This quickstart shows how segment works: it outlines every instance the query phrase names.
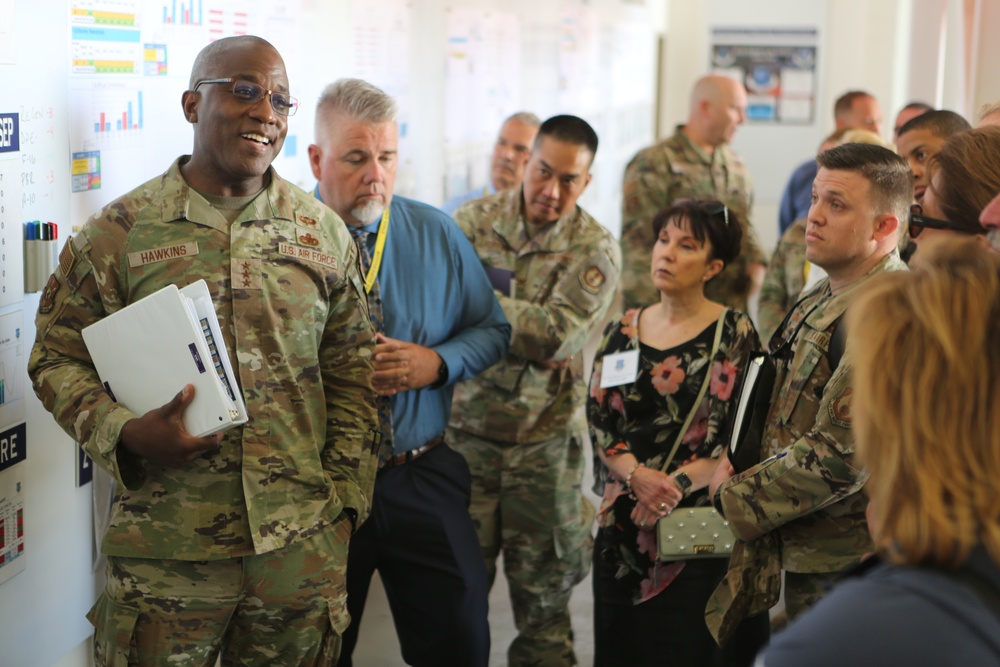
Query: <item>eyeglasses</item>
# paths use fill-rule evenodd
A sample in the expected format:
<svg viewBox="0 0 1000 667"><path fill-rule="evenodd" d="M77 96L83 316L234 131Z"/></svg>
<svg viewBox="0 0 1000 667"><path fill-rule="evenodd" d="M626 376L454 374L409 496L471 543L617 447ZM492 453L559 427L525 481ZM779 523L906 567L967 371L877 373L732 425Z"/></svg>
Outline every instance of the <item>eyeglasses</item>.
<svg viewBox="0 0 1000 667"><path fill-rule="evenodd" d="M232 77L226 78L202 80L197 82L192 89L196 91L199 86L206 84L233 84L230 92L243 101L249 104L257 104L263 97L268 96L271 106L275 113L285 116L293 116L299 105L299 100L287 94L268 90L257 84Z"/></svg>
<svg viewBox="0 0 1000 667"><path fill-rule="evenodd" d="M728 207L721 202L709 200L698 200L686 197L675 199L672 205L691 204L698 206L709 215L716 215L721 214L727 227L729 223Z"/></svg>
<svg viewBox="0 0 1000 667"><path fill-rule="evenodd" d="M913 204L910 208L910 212L908 230L909 237L913 239L917 238L925 228L949 230L966 234L985 234L986 230L977 223L975 225L961 224L935 218L928 217L923 215L922 206L919 204Z"/></svg>

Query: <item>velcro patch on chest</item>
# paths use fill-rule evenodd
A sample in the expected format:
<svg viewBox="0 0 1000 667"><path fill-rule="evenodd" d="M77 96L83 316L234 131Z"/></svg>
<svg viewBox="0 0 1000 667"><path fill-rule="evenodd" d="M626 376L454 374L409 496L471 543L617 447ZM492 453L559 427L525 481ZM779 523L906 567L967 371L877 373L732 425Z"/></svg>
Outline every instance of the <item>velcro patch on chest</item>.
<svg viewBox="0 0 1000 667"><path fill-rule="evenodd" d="M321 243L320 238L315 234L310 231L299 229L297 235L297 242L302 245L310 247L318 247Z"/></svg>
<svg viewBox="0 0 1000 667"><path fill-rule="evenodd" d="M258 290L262 289L261 259L237 258L231 259L231 277L233 289Z"/></svg>
<svg viewBox="0 0 1000 667"><path fill-rule="evenodd" d="M299 260L316 263L327 267L336 272L338 266L337 257L327 254L313 248L305 247L287 243L280 243L278 249L280 254Z"/></svg>
<svg viewBox="0 0 1000 667"><path fill-rule="evenodd" d="M189 242L181 244L128 253L129 267L134 268L157 262L166 261L174 259L181 259L199 254L199 247L197 242Z"/></svg>

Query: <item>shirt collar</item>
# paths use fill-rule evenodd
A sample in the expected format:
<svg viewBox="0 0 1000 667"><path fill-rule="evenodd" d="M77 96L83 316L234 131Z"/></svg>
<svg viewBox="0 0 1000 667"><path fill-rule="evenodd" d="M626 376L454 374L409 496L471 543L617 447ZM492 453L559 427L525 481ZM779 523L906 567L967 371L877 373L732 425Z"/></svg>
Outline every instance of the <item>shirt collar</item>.
<svg viewBox="0 0 1000 667"><path fill-rule="evenodd" d="M525 217L523 207L523 185L506 191L503 195L501 213L494 221L492 226L495 233L506 240L509 245L519 251L544 248L551 251L560 251L568 247L571 235L564 232L578 216L580 209L578 205L544 228L537 230L530 239L527 234L528 222Z"/></svg>
<svg viewBox="0 0 1000 667"><path fill-rule="evenodd" d="M167 221L186 220L228 232L230 227L223 216L211 206L208 201L195 190L188 185L179 168L191 158L188 154L180 157L174 162L161 179L162 191L159 196L161 209L161 219ZM270 218L293 220L295 215L290 199L290 192L286 183L278 177L273 167L268 167L268 184L244 210L234 224L248 220L272 219Z"/></svg>

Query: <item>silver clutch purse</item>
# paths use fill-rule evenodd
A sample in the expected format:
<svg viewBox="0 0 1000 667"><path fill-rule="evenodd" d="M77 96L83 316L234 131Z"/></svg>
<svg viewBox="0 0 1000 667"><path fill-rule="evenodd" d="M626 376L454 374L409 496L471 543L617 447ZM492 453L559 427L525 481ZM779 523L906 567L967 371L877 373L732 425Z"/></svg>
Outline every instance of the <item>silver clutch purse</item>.
<svg viewBox="0 0 1000 667"><path fill-rule="evenodd" d="M727 522L713 507L691 507L677 509L667 516L657 520L656 524L658 561L672 561L696 558L727 557L731 554L735 538Z"/></svg>

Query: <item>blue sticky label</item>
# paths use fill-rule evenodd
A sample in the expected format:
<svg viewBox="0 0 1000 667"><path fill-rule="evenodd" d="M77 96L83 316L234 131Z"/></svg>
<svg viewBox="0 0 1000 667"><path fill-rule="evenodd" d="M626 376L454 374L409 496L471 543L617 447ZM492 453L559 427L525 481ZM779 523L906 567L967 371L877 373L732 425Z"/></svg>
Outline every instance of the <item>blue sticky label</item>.
<svg viewBox="0 0 1000 667"><path fill-rule="evenodd" d="M19 117L17 113L2 113L0 116L0 153L19 151Z"/></svg>

